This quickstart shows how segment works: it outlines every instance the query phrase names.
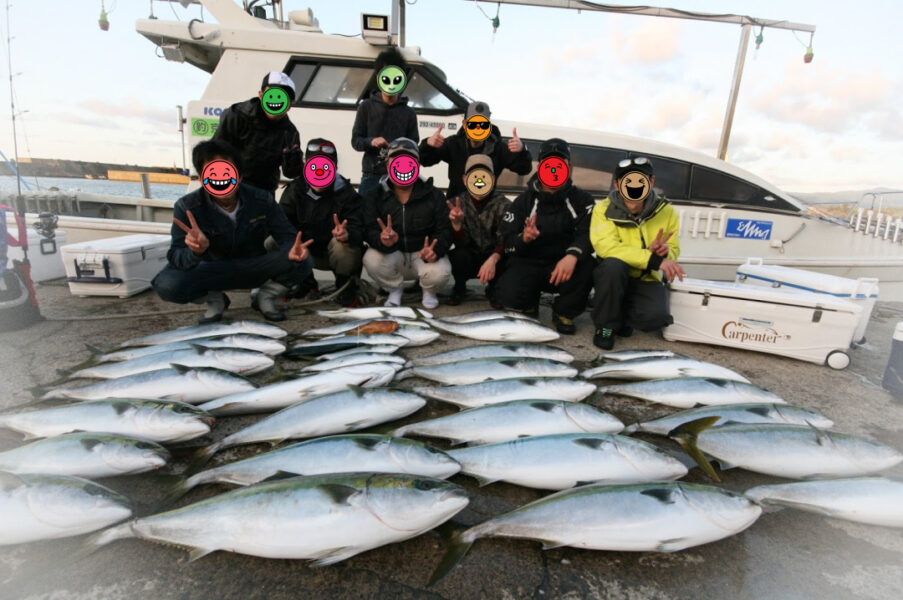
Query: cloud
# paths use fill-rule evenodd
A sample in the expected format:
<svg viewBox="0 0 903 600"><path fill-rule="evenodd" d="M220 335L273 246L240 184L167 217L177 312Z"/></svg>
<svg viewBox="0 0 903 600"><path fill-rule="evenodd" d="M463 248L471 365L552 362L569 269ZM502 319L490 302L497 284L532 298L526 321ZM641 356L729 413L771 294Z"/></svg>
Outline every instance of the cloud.
<svg viewBox="0 0 903 600"><path fill-rule="evenodd" d="M177 119L175 108L165 109L146 106L139 99L132 97L126 97L113 102L103 99L92 98L79 102L77 106L88 112L108 118L135 118L158 124L167 124L174 125Z"/></svg>
<svg viewBox="0 0 903 600"><path fill-rule="evenodd" d="M637 64L649 64L666 62L677 57L680 38L683 32L681 25L673 20L665 20L645 19L639 20L616 16L611 21L611 49L622 62ZM629 26L632 22L637 22L637 26Z"/></svg>

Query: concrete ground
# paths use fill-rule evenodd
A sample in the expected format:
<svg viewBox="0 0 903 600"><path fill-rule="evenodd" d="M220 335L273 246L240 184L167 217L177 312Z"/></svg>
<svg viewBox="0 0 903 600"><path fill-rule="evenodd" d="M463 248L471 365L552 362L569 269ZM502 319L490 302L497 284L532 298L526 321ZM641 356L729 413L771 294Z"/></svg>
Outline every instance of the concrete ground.
<svg viewBox="0 0 903 600"><path fill-rule="evenodd" d="M338 598L723 598L897 598L903 588L903 538L898 530L860 525L790 510L765 513L749 530L725 540L672 554L587 551L565 548L543 551L537 542L502 539L480 539L456 569L434 588L425 585L443 552L439 536L431 534L367 552L333 566L313 569L302 561L270 560L219 551L189 565L184 550L137 540L119 541L83 559L72 560L84 538L74 538L0 548L0 598L53 599L217 598L222 599L323 597ZM903 450L903 405L879 386L889 356L893 326L903 319L903 303L879 303L870 321L866 344L852 351L852 365L844 371L769 355L712 346L667 342L657 335L641 334L619 341L617 348L668 348L732 368L795 404L823 412L836 422L836 430L869 436ZM195 323L198 312L164 304L148 291L131 299L72 297L60 281L39 286L39 298L46 321L19 332L0 334L0 410L31 401L33 388L58 378L57 369L68 369L90 357L86 344L108 348L125 339ZM544 496L542 492L501 483L479 488L473 480L461 475L451 478L471 492L471 504L454 518L464 524L474 524ZM100 482L129 496L142 516L162 497L168 483L155 474L104 480ZM592 397L589 401L628 422L664 415L672 409L651 407L636 401ZM599 353L592 345L589 315L578 318L579 332L556 343L576 355L578 367L585 368ZM740 491L777 479L734 469L724 474L725 486ZM402 352L407 356L425 355L475 343L445 334L431 345ZM296 310L285 326L292 334L328 323L325 319ZM258 420L258 416L221 418L210 437L214 440ZM245 294L234 294L229 318L256 318ZM431 400L426 408L401 423L453 413L454 408ZM260 445L221 452L216 463L240 459L266 449ZM227 490L225 486L201 486L182 499L183 505ZM458 307L439 307L437 315L481 310L488 306L477 298ZM0 450L16 446L20 440L11 432L0 432ZM187 461L178 455L166 473L179 474ZM706 482L697 468L685 479ZM886 475L903 478L903 467L896 467ZM540 316L548 323L550 311L545 305ZM414 379L402 382L403 388L423 382ZM191 442L192 446L210 443L210 438ZM664 447L671 441L648 437Z"/></svg>

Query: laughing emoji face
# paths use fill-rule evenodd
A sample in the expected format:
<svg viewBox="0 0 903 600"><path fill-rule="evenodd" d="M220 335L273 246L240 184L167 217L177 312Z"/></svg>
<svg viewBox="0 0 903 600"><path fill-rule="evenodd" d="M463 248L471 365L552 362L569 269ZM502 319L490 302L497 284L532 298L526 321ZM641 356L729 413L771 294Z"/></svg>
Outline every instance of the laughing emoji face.
<svg viewBox="0 0 903 600"><path fill-rule="evenodd" d="M538 170L538 177L541 184L548 188L556 189L562 186L568 181L569 175L569 165L563 158L556 156L551 156L544 159L539 163Z"/></svg>
<svg viewBox="0 0 903 600"><path fill-rule="evenodd" d="M465 178L465 185L471 196L477 199L481 199L491 194L494 187L494 176L492 172L484 167L475 167L466 173Z"/></svg>
<svg viewBox="0 0 903 600"><path fill-rule="evenodd" d="M285 113L288 109L290 105L289 97L286 91L278 87L270 87L265 90L261 96L261 105L265 112L271 115L280 115Z"/></svg>
<svg viewBox="0 0 903 600"><path fill-rule="evenodd" d="M485 140L489 137L491 130L491 123L484 115L475 115L465 122L465 133L467 137L474 141L481 142Z"/></svg>
<svg viewBox="0 0 903 600"><path fill-rule="evenodd" d="M390 96L400 94L407 84L406 76L403 70L396 66L390 65L381 70L377 77L377 85L382 92Z"/></svg>
<svg viewBox="0 0 903 600"><path fill-rule="evenodd" d="M391 181L396 184L404 187L413 185L419 174L419 164L415 158L406 154L401 154L392 158L388 165L388 174Z"/></svg>
<svg viewBox="0 0 903 600"><path fill-rule="evenodd" d="M618 183L618 190L622 198L627 201L638 202L644 201L649 194L652 188L649 177L644 173L637 171L630 171L622 176Z"/></svg>
<svg viewBox="0 0 903 600"><path fill-rule="evenodd" d="M314 156L306 162L303 170L305 179L310 186L314 188L324 188L328 187L334 182L336 175L336 166L334 162L325 156Z"/></svg>
<svg viewBox="0 0 903 600"><path fill-rule="evenodd" d="M202 183L203 187L211 196L218 197L224 197L232 194L238 184L238 173L234 164L229 161L221 159L215 159L207 164L204 168L202 174Z"/></svg>

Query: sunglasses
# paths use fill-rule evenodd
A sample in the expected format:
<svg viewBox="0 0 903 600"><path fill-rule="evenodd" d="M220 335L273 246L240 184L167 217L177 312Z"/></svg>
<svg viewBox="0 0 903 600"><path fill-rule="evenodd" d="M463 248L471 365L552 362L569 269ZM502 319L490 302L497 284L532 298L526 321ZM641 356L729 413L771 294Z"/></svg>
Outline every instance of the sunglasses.
<svg viewBox="0 0 903 600"><path fill-rule="evenodd" d="M473 121L467 121L467 129L472 130L482 129L483 130L488 130L491 126L490 122L486 121L479 121L481 122Z"/></svg>
<svg viewBox="0 0 903 600"><path fill-rule="evenodd" d="M649 163L649 159L645 157L637 157L635 158L631 158L625 159L620 161L617 166L620 168L624 168L628 167L632 165L644 165Z"/></svg>
<svg viewBox="0 0 903 600"><path fill-rule="evenodd" d="M314 143L310 143L307 147L307 152L323 152L321 153L336 155L336 149L334 145L330 144Z"/></svg>

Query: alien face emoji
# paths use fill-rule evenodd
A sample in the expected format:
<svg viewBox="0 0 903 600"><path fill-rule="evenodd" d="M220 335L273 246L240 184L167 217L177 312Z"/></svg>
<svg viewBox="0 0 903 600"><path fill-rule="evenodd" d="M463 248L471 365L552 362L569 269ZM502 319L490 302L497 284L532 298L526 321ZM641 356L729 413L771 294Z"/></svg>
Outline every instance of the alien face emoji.
<svg viewBox="0 0 903 600"><path fill-rule="evenodd" d="M649 177L644 173L637 171L630 171L622 176L618 183L618 190L622 198L629 201L640 202L646 199L652 187Z"/></svg>
<svg viewBox="0 0 903 600"><path fill-rule="evenodd" d="M238 184L238 173L233 163L229 161L221 159L216 159L206 164L202 173L202 184L204 188L211 196L218 197L222 197L230 195L235 189Z"/></svg>
<svg viewBox="0 0 903 600"><path fill-rule="evenodd" d="M491 123L484 115L475 115L465 122L465 133L467 137L475 141L481 142L485 140L489 137L491 130Z"/></svg>
<svg viewBox="0 0 903 600"><path fill-rule="evenodd" d="M290 105L289 97L286 91L278 87L270 87L265 90L261 97L261 105L265 112L271 115L280 115L286 112Z"/></svg>
<svg viewBox="0 0 903 600"><path fill-rule="evenodd" d="M336 166L334 162L325 156L319 155L313 157L306 162L303 170L305 179L310 186L314 188L324 188L328 187L334 182L336 175Z"/></svg>
<svg viewBox="0 0 903 600"><path fill-rule="evenodd" d="M465 186L472 197L479 199L484 198L490 194L494 187L494 176L491 171L483 167L476 167L465 173Z"/></svg>
<svg viewBox="0 0 903 600"><path fill-rule="evenodd" d="M416 180L419 173L419 164L415 158L407 154L399 154L391 159L388 165L388 174L391 181L400 186L411 186Z"/></svg>
<svg viewBox="0 0 903 600"><path fill-rule="evenodd" d="M557 188L562 186L568 181L569 175L569 164L563 159L556 156L551 156L542 160L538 166L538 177L541 184L549 188Z"/></svg>
<svg viewBox="0 0 903 600"><path fill-rule="evenodd" d="M381 91L388 95L395 95L400 94L405 87L407 82L406 76L403 70L396 66L390 65L381 70L377 77L377 85Z"/></svg>

